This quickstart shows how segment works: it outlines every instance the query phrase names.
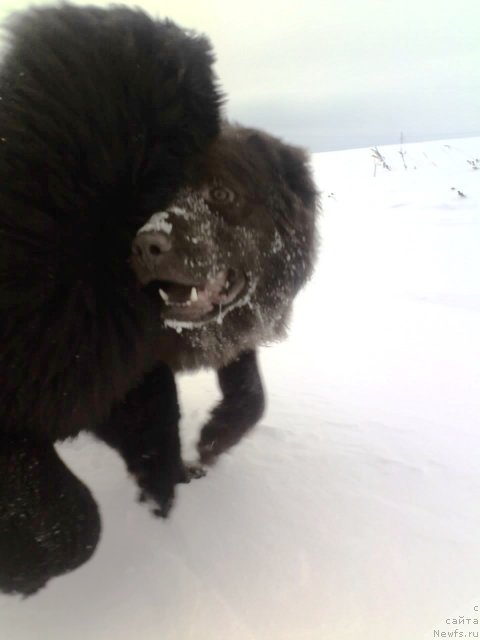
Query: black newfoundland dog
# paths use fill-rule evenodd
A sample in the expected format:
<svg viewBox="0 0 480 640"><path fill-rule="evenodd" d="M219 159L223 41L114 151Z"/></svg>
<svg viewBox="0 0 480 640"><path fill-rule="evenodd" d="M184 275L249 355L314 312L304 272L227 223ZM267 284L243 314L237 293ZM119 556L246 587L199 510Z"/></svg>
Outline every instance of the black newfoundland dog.
<svg viewBox="0 0 480 640"><path fill-rule="evenodd" d="M182 463L178 430L179 413L173 372L203 366L217 368L223 398L202 431L199 446L200 461L209 463L238 440L262 416L264 397L255 355L255 347L283 336L292 300L311 273L314 259L317 195L304 153L263 133L220 122L221 96L211 69L213 57L207 40L168 21L155 21L140 11L117 7L108 10L65 5L28 11L9 21L11 41L0 70L0 590L31 595L51 578L81 565L93 554L101 531L98 509L88 489L68 470L55 451L54 443L87 429L119 451L145 497L154 502L158 515L168 515L176 485L201 472Z"/></svg>

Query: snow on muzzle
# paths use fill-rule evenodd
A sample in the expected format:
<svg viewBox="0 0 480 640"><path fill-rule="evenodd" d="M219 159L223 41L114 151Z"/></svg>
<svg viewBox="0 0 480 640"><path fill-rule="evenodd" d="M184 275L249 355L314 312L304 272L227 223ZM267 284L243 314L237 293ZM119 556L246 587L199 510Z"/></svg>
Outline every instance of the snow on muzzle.
<svg viewBox="0 0 480 640"><path fill-rule="evenodd" d="M217 316L236 302L246 287L246 277L237 269L220 264L211 240L211 224L195 225L192 220L188 220L186 212L182 211L181 220L177 220L178 208L176 210L157 213L139 230L132 246L131 264L139 282L149 295L160 301L162 307L161 316L166 319L185 321L204 321Z"/></svg>

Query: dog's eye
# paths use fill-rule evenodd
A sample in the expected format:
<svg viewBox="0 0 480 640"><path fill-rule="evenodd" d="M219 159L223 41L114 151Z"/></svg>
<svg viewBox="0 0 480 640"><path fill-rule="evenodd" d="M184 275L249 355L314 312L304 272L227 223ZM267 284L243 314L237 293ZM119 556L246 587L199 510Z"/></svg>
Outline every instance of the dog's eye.
<svg viewBox="0 0 480 640"><path fill-rule="evenodd" d="M234 192L230 189L226 187L220 186L209 187L209 188L205 190L206 199L213 203L217 203L221 204L234 202L235 198Z"/></svg>

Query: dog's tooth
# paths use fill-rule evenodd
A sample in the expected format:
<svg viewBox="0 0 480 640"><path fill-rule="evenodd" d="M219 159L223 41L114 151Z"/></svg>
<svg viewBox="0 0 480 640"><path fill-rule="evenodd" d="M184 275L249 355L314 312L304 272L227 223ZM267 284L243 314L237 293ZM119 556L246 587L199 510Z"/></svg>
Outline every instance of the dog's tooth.
<svg viewBox="0 0 480 640"><path fill-rule="evenodd" d="M198 300L198 295L196 287L192 287L191 289L190 300L192 302L194 302Z"/></svg>
<svg viewBox="0 0 480 640"><path fill-rule="evenodd" d="M169 297L167 293L161 288L159 288L159 294L163 301L167 303L168 303L169 299Z"/></svg>

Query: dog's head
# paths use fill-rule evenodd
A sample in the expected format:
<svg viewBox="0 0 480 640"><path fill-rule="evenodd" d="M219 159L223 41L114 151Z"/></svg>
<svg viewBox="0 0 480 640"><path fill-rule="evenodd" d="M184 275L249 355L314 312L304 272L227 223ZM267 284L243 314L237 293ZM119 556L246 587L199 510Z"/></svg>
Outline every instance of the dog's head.
<svg viewBox="0 0 480 640"><path fill-rule="evenodd" d="M186 345L199 353L196 364L223 364L239 352L282 337L294 297L312 273L316 250L316 219L318 199L305 152L262 132L237 126L225 125L220 135L200 164L189 188L182 190L167 209L155 213L138 232L132 247L131 263L141 287L158 301L160 315L166 326L181 332Z"/></svg>

